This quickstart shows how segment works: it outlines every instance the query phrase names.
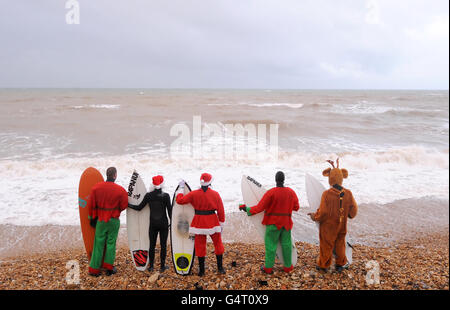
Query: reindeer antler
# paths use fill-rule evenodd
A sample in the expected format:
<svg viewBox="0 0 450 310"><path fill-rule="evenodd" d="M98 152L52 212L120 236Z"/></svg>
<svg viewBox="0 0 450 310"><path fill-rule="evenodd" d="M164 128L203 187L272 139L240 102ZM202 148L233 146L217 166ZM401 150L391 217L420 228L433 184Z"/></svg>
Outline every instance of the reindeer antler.
<svg viewBox="0 0 450 310"><path fill-rule="evenodd" d="M333 161L329 160L327 160L328 164L329 162L330 164L333 168L335 168L334 163Z"/></svg>
<svg viewBox="0 0 450 310"><path fill-rule="evenodd" d="M339 158L336 159L337 164L337 168L339 168Z"/></svg>

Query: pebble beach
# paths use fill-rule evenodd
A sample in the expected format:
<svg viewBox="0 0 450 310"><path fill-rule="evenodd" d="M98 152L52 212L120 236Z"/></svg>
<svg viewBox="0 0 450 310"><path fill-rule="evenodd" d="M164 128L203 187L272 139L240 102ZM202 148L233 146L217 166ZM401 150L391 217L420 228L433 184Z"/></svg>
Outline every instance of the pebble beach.
<svg viewBox="0 0 450 310"><path fill-rule="evenodd" d="M216 264L212 243L208 241L208 249L206 261L206 274L202 277L197 276L197 260L189 276L179 276L174 271L169 251L166 265L170 268L163 273L159 273L159 248L157 248L155 262L155 271L138 272L134 267L127 247L122 244L118 246L116 260L117 274L107 277L104 272L99 278L88 276L88 261L83 248L77 248L56 252L50 252L35 254L25 254L11 258L2 258L0 265L0 290L91 290L95 289L106 290L368 290L449 290L449 234L447 230L442 232L416 236L387 247L373 247L361 245L354 245L353 256L353 263L348 270L338 273L334 270L333 264L328 273L320 272L315 269L315 260L319 251L318 245L301 242L296 242L298 253L298 262L292 273L283 273L281 264L276 265L272 275L265 275L259 270L264 261L264 244L225 243L224 266L227 271L225 275L219 275L216 271ZM79 265L79 283L68 283L65 275L77 269L70 269L74 262ZM379 281L372 275L379 265Z"/></svg>

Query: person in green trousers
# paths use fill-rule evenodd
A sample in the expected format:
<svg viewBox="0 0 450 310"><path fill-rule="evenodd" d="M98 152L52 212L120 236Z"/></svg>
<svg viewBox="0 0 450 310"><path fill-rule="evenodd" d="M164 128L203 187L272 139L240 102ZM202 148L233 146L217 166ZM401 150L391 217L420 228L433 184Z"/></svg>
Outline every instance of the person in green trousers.
<svg viewBox="0 0 450 310"><path fill-rule="evenodd" d="M299 211L299 202L296 193L290 188L284 186L285 177L283 172L277 171L275 178L277 186L267 191L256 206L249 207L244 204L239 205L239 209L246 212L250 216L257 214L263 211L265 212L262 224L266 225L265 238L265 265L261 267L262 271L268 274L273 273L273 270L278 242L281 243L284 265L283 270L288 273L293 270L292 259L292 245L291 232L293 225L292 218L292 211Z"/></svg>
<svg viewBox="0 0 450 310"><path fill-rule="evenodd" d="M290 272L293 268L292 263L292 247L291 230L286 230L283 226L279 230L275 224L271 225L267 225L264 239L265 243L266 252L265 253L265 262L264 271L270 273L272 272L271 268L272 269L275 263L275 259L277 246L280 241L283 256L284 268L286 272Z"/></svg>
<svg viewBox="0 0 450 310"><path fill-rule="evenodd" d="M118 272L114 266L116 251L116 244L120 223L119 217L121 212L127 208L128 204L128 194L124 188L114 183L117 177L117 171L115 167L111 167L107 169L107 181L98 183L94 186L90 195L90 201L89 218L92 227L96 228L93 251L89 267L89 274L93 276L99 276L101 267L105 268L108 276Z"/></svg>

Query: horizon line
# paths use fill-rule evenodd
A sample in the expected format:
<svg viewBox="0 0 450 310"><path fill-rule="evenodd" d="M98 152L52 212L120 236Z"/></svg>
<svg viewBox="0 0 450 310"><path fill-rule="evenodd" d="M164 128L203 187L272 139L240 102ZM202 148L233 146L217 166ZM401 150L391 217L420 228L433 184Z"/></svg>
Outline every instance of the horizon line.
<svg viewBox="0 0 450 310"><path fill-rule="evenodd" d="M58 90L81 90L88 89L125 90L272 90L276 91L289 90L296 90L307 91L314 90L321 91L319 90L325 91L332 90L336 91L341 90L369 90L402 91L449 91L449 88L445 89L439 88L242 88L220 87L207 87L203 88L197 87L0 87L0 90L19 89L32 89L34 90L43 89L51 90L49 89Z"/></svg>

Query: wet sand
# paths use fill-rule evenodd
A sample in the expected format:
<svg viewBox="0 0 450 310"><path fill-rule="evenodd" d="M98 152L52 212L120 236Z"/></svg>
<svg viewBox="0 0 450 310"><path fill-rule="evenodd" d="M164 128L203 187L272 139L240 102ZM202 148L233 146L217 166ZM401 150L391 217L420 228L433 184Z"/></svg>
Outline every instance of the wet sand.
<svg viewBox="0 0 450 310"><path fill-rule="evenodd" d="M297 290L349 289L414 290L449 290L449 234L447 229L437 233L419 234L415 237L386 247L373 247L355 244L354 252L354 262L349 269L337 274L332 267L326 274L316 271L315 262L319 249L317 245L297 241L299 259L294 271L289 274L283 272L280 265L275 266L273 275L264 275L259 268L264 262L264 244L230 243L225 244L224 266L227 272L224 276L216 273L216 263L212 245L209 241L206 263L206 276L197 277L197 260L190 276L175 275L169 250L167 264L170 268L163 273L159 273L159 255L157 247L155 272L139 272L133 267L128 249L121 241L118 246L116 261L118 273L110 277L104 274L96 279L87 274L88 262L83 248L69 246L62 251L19 255L12 258L2 258L0 264L0 289L55 289L59 290L72 289L124 289L151 290L182 289L193 290L197 289L214 290L220 289L253 290ZM69 271L70 261L79 263L80 277L79 285L66 283L66 275ZM379 284L369 284L366 279L369 270L375 270L367 264L373 260L379 264Z"/></svg>

